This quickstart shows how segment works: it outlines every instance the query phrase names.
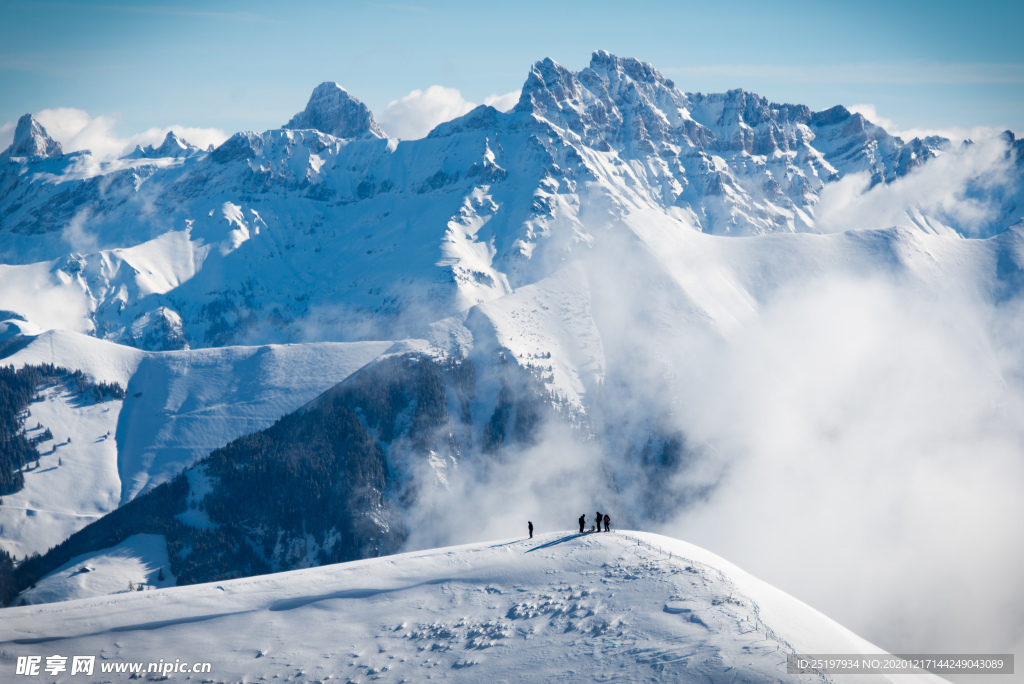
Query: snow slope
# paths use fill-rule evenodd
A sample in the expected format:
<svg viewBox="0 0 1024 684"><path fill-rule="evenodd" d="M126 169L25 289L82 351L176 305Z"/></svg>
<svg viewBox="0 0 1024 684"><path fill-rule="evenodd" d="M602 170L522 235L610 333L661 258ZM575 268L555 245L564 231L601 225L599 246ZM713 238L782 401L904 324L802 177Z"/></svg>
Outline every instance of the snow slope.
<svg viewBox="0 0 1024 684"><path fill-rule="evenodd" d="M263 429L282 416L290 413L390 348L391 342L359 342L219 348L147 355L127 386L127 396L117 427L119 470L124 488L121 497L122 503L176 475L186 466L234 438Z"/></svg>
<svg viewBox="0 0 1024 684"><path fill-rule="evenodd" d="M114 400L96 403L63 384L44 390L41 400L30 405L25 423L30 438L49 428L54 438L38 443L39 467L24 472L25 486L17 492L4 496L0 511L0 548L21 558L33 552L43 552L61 542L73 533L117 507L122 489L117 468L117 451L114 436L122 401Z"/></svg>
<svg viewBox="0 0 1024 684"><path fill-rule="evenodd" d="M205 585L111 595L56 604L5 609L0 631L0 668L12 673L18 655L97 655L94 677L60 675L52 681L101 681L100 664L128 662L211 662L211 671L200 678L214 682L280 679L401 682L446 679L461 681L793 681L785 672L785 653L882 653L877 648L813 609L710 553L685 542L646 533L578 534L560 531L522 539L473 544ZM911 681L908 676L845 676L840 681L859 682ZM930 684L944 681L934 676L913 675L912 681Z"/></svg>
<svg viewBox="0 0 1024 684"><path fill-rule="evenodd" d="M125 400L91 404L59 387L45 392L43 401L31 404L25 423L32 437L37 423L50 429L55 439L40 443L40 469L27 472L25 488L4 498L0 511L0 547L20 557L33 552L43 552L93 520L181 471L184 467L237 437L263 429L329 388L388 349L391 342L321 343L156 352L145 352L68 331L50 331L36 336L28 345L3 361L4 365L51 364L85 372L95 382L117 382L129 392Z"/></svg>
<svg viewBox="0 0 1024 684"><path fill-rule="evenodd" d="M133 535L121 543L102 553L84 554L74 558L66 564L38 582L36 586L19 595L28 604L56 602L87 596L100 596L128 592L129 581L134 587L152 588L175 587L175 578L170 571L165 537L159 535L140 534Z"/></svg>

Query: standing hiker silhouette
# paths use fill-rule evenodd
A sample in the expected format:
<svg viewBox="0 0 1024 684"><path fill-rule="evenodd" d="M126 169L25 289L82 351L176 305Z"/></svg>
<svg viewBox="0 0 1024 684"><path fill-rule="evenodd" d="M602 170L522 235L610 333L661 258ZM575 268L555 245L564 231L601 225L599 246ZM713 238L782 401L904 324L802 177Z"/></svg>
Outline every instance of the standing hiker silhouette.
<svg viewBox="0 0 1024 684"><path fill-rule="evenodd" d="M533 534L534 528L532 521L528 521L529 538L531 539L533 538Z"/></svg>
<svg viewBox="0 0 1024 684"><path fill-rule="evenodd" d="M580 534L584 533L585 523L585 514L581 515L578 521L579 522Z"/></svg>

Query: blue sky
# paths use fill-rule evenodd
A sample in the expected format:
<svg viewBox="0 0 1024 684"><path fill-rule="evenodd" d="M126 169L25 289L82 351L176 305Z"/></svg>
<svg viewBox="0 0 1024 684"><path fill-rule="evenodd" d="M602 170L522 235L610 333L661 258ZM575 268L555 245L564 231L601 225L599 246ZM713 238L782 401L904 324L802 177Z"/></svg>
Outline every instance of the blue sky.
<svg viewBox="0 0 1024 684"><path fill-rule="evenodd" d="M808 2L561 2L525 0L503 3L469 2L263 2L12 2L0 0L0 126L27 112L70 107L104 119L106 127L124 138L155 127L186 126L232 131L278 127L303 106L314 85L334 79L381 115L389 103L416 90L441 85L470 104L519 89L532 62L548 56L576 71L587 65L591 51L599 48L651 62L684 90L709 92L742 87L777 101L804 103L818 110L838 103L874 105L878 117L900 130L987 126L1024 131L1024 51L1016 34L1024 23L1024 3L1018 2Z"/></svg>

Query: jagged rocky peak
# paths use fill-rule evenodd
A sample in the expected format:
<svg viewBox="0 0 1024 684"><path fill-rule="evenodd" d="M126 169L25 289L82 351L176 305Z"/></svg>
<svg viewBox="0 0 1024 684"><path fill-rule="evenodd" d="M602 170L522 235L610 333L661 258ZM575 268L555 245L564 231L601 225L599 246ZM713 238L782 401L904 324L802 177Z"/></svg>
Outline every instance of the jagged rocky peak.
<svg viewBox="0 0 1024 684"><path fill-rule="evenodd" d="M165 156L176 157L185 155L198 150L199 148L178 137L173 131L169 131L161 145L153 150L161 156Z"/></svg>
<svg viewBox="0 0 1024 684"><path fill-rule="evenodd" d="M325 82L315 88L305 109L293 117L283 128L288 129L314 129L330 135L343 138L386 137L367 106L334 82Z"/></svg>
<svg viewBox="0 0 1024 684"><path fill-rule="evenodd" d="M851 112L841 105L836 105L834 107L814 113L811 123L816 126L832 125L843 122L851 118Z"/></svg>
<svg viewBox="0 0 1024 684"><path fill-rule="evenodd" d="M549 58L545 58L532 66L522 90L515 110L537 114L554 113L561 109L564 104L579 100L582 96L579 83L572 72Z"/></svg>
<svg viewBox="0 0 1024 684"><path fill-rule="evenodd" d="M176 135L173 131L169 131L159 147L151 145L146 147L136 146L135 150L126 157L130 158L176 158L189 157L202 151L199 147L193 145Z"/></svg>
<svg viewBox="0 0 1024 684"><path fill-rule="evenodd" d="M589 66L576 74L547 58L533 66L525 84L516 111L530 113L576 133L598 149L605 149L608 144L627 144L643 152L653 152L660 143L676 140L678 130L694 133L688 113L686 96L676 89L674 83L649 64L633 58L619 58L605 51L595 51Z"/></svg>
<svg viewBox="0 0 1024 684"><path fill-rule="evenodd" d="M10 157L26 157L45 158L61 156L63 152L60 143L52 139L47 133L44 127L30 114L25 114L18 120L12 145L5 151L4 155Z"/></svg>
<svg viewBox="0 0 1024 684"><path fill-rule="evenodd" d="M626 77L633 81L671 89L675 88L674 82L666 78L655 68L649 63L630 57L618 57L603 50L593 52L589 66L589 70L595 73L604 75L608 80Z"/></svg>
<svg viewBox="0 0 1024 684"><path fill-rule="evenodd" d="M754 128L767 123L785 124L790 123L801 124L809 122L812 116L810 109L804 105L782 104L774 103L761 96L743 89L736 89L721 93L704 94L700 93L688 93L688 98L693 104L699 118L708 117L706 124L721 127L740 124Z"/></svg>
<svg viewBox="0 0 1024 684"><path fill-rule="evenodd" d="M599 102L606 104L623 104L626 90L640 88L649 96L659 91L675 91L674 83L665 77L650 64L633 58L621 58L602 50L594 51L589 67L576 74L548 58L534 64L524 85L517 109L538 112L550 107L577 109L581 106L590 106ZM683 95L676 90L675 95Z"/></svg>

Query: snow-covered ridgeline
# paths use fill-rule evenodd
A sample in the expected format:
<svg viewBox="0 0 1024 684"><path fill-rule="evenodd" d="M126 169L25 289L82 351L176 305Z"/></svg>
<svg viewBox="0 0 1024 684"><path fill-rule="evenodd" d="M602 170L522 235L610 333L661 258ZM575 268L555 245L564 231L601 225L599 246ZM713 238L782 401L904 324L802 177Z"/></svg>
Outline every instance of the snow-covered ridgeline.
<svg viewBox="0 0 1024 684"><path fill-rule="evenodd" d="M640 532L579 535L563 532L439 549L212 584L118 594L63 603L7 609L0 630L0 666L13 672L18 656L96 655L93 680L101 680L101 664L152 662L210 663L209 681L238 681L250 678L421 680L438 677L469 681L552 681L566 676L583 681L612 676L627 680L700 678L768 682L786 682L786 653L880 654L881 650L809 607L708 552L681 541ZM904 682L904 677L892 676L850 676L852 682ZM914 681L939 684L939 677L914 675ZM638 538L664 553L636 543Z"/></svg>
<svg viewBox="0 0 1024 684"><path fill-rule="evenodd" d="M679 228L729 236L817 231L823 192L845 178L883 185L917 172L955 147L942 139L903 141L841 106L818 113L799 105L781 105L742 90L716 95L684 93L649 64L596 52L589 67L575 74L547 59L532 67L518 105L505 114L484 106L438 127L422 141L385 140L365 106L332 82L318 86L305 110L280 130L238 133L211 153L200 152L175 138L105 168L92 168L82 155L62 155L31 120L0 168L3 250L0 257L0 308L31 313L43 328L64 327L148 349L420 335L416 329L549 276L565 260L579 257L609 233L630 235L652 211ZM929 233L991 235L1018 221L1023 207L1009 181L974 185L998 207L977 226L929 206L896 213L897 221ZM1015 177L1011 158L992 157L989 170Z"/></svg>

